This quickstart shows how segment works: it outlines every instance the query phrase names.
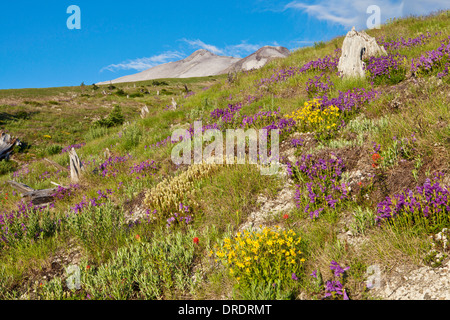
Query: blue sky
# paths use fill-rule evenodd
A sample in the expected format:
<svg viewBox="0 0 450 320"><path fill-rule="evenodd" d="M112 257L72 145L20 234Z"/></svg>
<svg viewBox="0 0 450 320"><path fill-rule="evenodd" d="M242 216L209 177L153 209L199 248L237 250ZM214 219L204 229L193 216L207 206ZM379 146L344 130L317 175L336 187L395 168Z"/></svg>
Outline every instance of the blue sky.
<svg viewBox="0 0 450 320"><path fill-rule="evenodd" d="M254 0L243 1L201 0L135 1L73 0L17 1L3 2L0 11L0 89L49 87L78 85L82 82L89 84L139 72L155 65L185 58L197 49L205 48L220 55L244 57L265 45L280 45L292 49L310 45L319 41L326 41L346 33L354 24L359 29L366 29L367 7L373 4L380 6L382 22L390 18L415 14L419 15L450 7L449 0L406 1L388 0L292 0L288 1ZM77 5L81 11L81 29L68 30L66 23L70 15L66 12L69 5Z"/></svg>

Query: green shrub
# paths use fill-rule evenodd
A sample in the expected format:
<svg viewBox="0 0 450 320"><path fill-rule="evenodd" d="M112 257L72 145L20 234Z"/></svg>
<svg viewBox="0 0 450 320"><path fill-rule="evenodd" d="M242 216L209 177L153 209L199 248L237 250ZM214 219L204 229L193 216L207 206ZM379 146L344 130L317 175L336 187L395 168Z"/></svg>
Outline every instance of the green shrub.
<svg viewBox="0 0 450 320"><path fill-rule="evenodd" d="M61 300L68 296L69 295L65 292L64 292L62 280L60 278L56 277L46 283L42 283L38 291L38 295L44 300Z"/></svg>
<svg viewBox="0 0 450 320"><path fill-rule="evenodd" d="M131 98L142 97L145 95L142 93L138 92L136 93L130 94L129 97Z"/></svg>
<svg viewBox="0 0 450 320"><path fill-rule="evenodd" d="M139 144L141 140L143 133L142 128L138 126L135 124L136 125L131 125L124 129L124 132L122 138L122 146L126 152L137 147Z"/></svg>
<svg viewBox="0 0 450 320"><path fill-rule="evenodd" d="M6 269L4 266L0 266L0 299L4 300L5 299L7 298L9 292L8 288L12 286L13 281L13 277L11 275L7 274Z"/></svg>
<svg viewBox="0 0 450 320"><path fill-rule="evenodd" d="M18 211L14 211L9 215L9 219L5 220L4 228L0 230L0 247L7 244L7 246L12 247L20 243L27 242L41 238L46 238L52 236L58 231L65 220L65 216L61 213L51 213L49 208L40 210L32 208L28 205L22 204L22 208Z"/></svg>
<svg viewBox="0 0 450 320"><path fill-rule="evenodd" d="M106 118L96 121L95 124L99 126L106 127L112 127L116 126L121 125L124 123L125 119L120 106L119 105L115 105L112 112Z"/></svg>
<svg viewBox="0 0 450 320"><path fill-rule="evenodd" d="M84 135L84 139L88 142L102 137L108 134L109 131L108 128L104 127L90 127L88 132Z"/></svg>
<svg viewBox="0 0 450 320"><path fill-rule="evenodd" d="M16 170L17 166L18 165L14 162L9 160L4 160L0 161L0 176Z"/></svg>
<svg viewBox="0 0 450 320"><path fill-rule="evenodd" d="M165 89L162 89L160 92L161 95L173 95L173 92L169 91Z"/></svg>
<svg viewBox="0 0 450 320"><path fill-rule="evenodd" d="M99 253L103 254L106 249L107 251L107 245L117 242L123 225L124 225L124 212L120 209L116 209L110 200L103 205L99 206L92 206L90 202L88 206L81 214L74 214L70 216L69 221L70 228L89 250L93 253Z"/></svg>
<svg viewBox="0 0 450 320"><path fill-rule="evenodd" d="M122 89L118 89L115 93L115 95L120 96L127 96L127 93Z"/></svg>
<svg viewBox="0 0 450 320"><path fill-rule="evenodd" d="M50 145L45 148L45 152L44 153L50 156L53 155L61 153L62 149L62 147L58 145Z"/></svg>
<svg viewBox="0 0 450 320"><path fill-rule="evenodd" d="M30 118L29 112L28 114L26 111L20 110L22 111L19 111L15 114L15 118L18 119L26 120Z"/></svg>
<svg viewBox="0 0 450 320"><path fill-rule="evenodd" d="M153 86L167 86L168 84L167 82L163 81L153 80L152 83Z"/></svg>
<svg viewBox="0 0 450 320"><path fill-rule="evenodd" d="M146 242L137 236L123 247L119 248L112 258L107 263L95 268L83 266L81 277L82 286L92 299L116 299L120 300L138 298L149 300L153 299L170 298L176 292L184 293L193 289L192 270L195 254L195 245L192 240L196 236L195 231L191 230L184 234L180 232L168 233L164 230L154 231L149 237L152 242Z"/></svg>

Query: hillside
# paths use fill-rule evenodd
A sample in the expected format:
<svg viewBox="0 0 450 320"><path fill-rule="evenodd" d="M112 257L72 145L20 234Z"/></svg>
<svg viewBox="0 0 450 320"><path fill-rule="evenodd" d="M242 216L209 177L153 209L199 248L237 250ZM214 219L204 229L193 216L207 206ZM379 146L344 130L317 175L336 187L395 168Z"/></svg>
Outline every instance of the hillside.
<svg viewBox="0 0 450 320"><path fill-rule="evenodd" d="M130 83L38 89L0 90L0 128L21 141L8 160L0 161L0 299L87 300L175 299L180 300L219 299L342 299L360 300L383 299L450 299L449 229L450 225L450 75L450 10L425 17L413 17L391 21L377 30L366 30L387 50L388 56L372 57L366 61L366 79L341 78L336 72L344 37L297 50L285 58L275 59L260 69L242 72L233 77L222 75L195 78L161 79ZM225 136L227 129L280 129L280 166L276 174L262 174L262 164L175 164L170 155L179 142L171 133L193 131L195 121L202 121L202 132L214 127ZM36 190L54 188L49 206L36 206L8 181L24 184ZM74 148L84 167L80 182L72 183L68 151ZM139 115L146 105L150 112L143 118ZM201 143L205 147L212 143L205 138ZM172 99L176 101L178 108L172 109Z"/></svg>

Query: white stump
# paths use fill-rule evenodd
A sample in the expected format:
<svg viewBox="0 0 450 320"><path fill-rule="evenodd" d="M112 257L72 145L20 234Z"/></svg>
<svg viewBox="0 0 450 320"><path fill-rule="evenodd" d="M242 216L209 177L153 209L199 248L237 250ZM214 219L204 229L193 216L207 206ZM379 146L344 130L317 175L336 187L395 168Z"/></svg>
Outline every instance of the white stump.
<svg viewBox="0 0 450 320"><path fill-rule="evenodd" d="M378 45L375 39L363 31L357 32L354 26L351 31L347 33L342 46L342 54L339 61L338 70L344 77L365 77L364 64L363 60L368 58L368 57L380 55L388 55L384 47Z"/></svg>
<svg viewBox="0 0 450 320"><path fill-rule="evenodd" d="M70 165L71 181L74 183L78 183L80 180L82 171L84 171L84 168L74 148L73 148L69 151Z"/></svg>

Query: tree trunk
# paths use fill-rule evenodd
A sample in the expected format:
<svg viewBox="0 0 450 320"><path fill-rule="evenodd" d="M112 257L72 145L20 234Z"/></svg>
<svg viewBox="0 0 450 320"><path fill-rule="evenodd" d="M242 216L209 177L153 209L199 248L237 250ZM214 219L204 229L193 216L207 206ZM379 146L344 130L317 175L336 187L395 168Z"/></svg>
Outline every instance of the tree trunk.
<svg viewBox="0 0 450 320"><path fill-rule="evenodd" d="M172 96L172 105L171 110L176 110L177 108L177 104L174 98Z"/></svg>
<svg viewBox="0 0 450 320"><path fill-rule="evenodd" d="M23 197L27 198L31 201L34 206L37 206L51 203L53 201L54 195L57 190L55 187L54 189L50 189L36 190L23 194Z"/></svg>
<svg viewBox="0 0 450 320"><path fill-rule="evenodd" d="M84 170L84 168L74 148L72 148L69 152L70 163L70 167L71 181L74 183L78 183L80 180L82 173Z"/></svg>
<svg viewBox="0 0 450 320"><path fill-rule="evenodd" d="M342 54L339 61L338 70L344 77L365 77L364 60L372 56L381 55L387 55L386 50L378 45L375 39L363 31L361 32L357 32L354 26L351 31L345 37L342 48Z"/></svg>
<svg viewBox="0 0 450 320"><path fill-rule="evenodd" d="M9 157L15 145L21 145L20 141L16 138L10 138L12 137L8 134L2 131L0 131L0 160L7 159L9 159Z"/></svg>
<svg viewBox="0 0 450 320"><path fill-rule="evenodd" d="M146 118L149 113L149 110L147 106L144 106L141 110L141 117L142 119Z"/></svg>
<svg viewBox="0 0 450 320"><path fill-rule="evenodd" d="M27 200L31 201L34 206L41 206L46 204L50 204L53 201L54 195L57 190L57 188L48 189L36 190L24 184L9 180L8 182L11 186L19 191L22 195L22 197L27 198Z"/></svg>
<svg viewBox="0 0 450 320"><path fill-rule="evenodd" d="M16 189L21 193L23 194L28 193L36 190L24 184L20 183L19 183L15 181L8 180L7 183L11 185L12 187Z"/></svg>

